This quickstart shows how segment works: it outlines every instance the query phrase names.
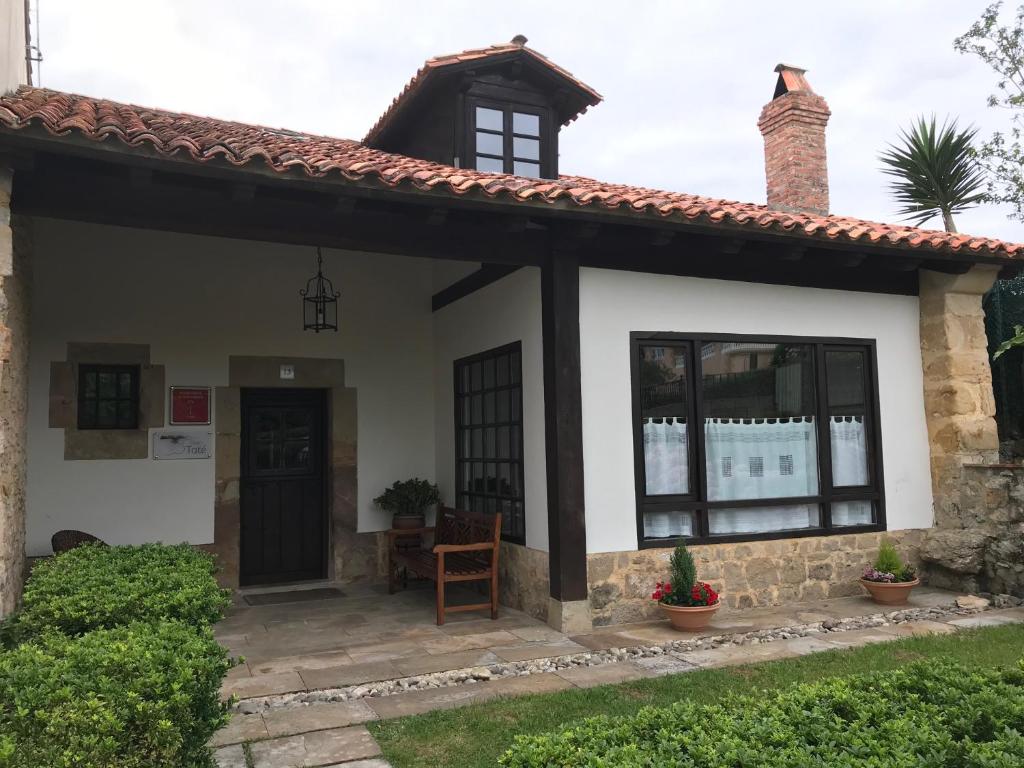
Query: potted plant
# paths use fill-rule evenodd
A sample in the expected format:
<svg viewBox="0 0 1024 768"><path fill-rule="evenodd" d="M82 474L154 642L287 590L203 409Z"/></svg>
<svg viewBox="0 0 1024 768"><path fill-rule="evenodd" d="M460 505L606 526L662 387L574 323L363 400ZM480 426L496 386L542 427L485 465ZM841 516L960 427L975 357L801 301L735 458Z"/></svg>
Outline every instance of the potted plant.
<svg viewBox="0 0 1024 768"><path fill-rule="evenodd" d="M907 603L911 592L920 582L913 567L905 565L892 542L887 539L882 541L878 555L873 566L867 568L860 582L868 591L875 602L884 605L902 605Z"/></svg>
<svg viewBox="0 0 1024 768"><path fill-rule="evenodd" d="M673 553L670 563L671 577L670 582L658 582L651 598L656 600L674 628L680 631L698 631L706 628L721 605L719 594L707 583L696 580L696 567L692 557L684 545L680 544Z"/></svg>
<svg viewBox="0 0 1024 768"><path fill-rule="evenodd" d="M428 508L440 502L440 493L437 485L418 478L396 482L382 494L374 499L374 503L381 509L393 513L392 527L396 529L410 529L425 527L425 513Z"/></svg>

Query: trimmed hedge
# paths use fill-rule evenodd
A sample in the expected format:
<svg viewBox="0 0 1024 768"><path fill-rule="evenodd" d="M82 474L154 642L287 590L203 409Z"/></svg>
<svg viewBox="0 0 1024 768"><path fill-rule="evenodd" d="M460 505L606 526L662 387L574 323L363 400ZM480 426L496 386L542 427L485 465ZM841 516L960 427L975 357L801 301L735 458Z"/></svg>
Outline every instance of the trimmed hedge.
<svg viewBox="0 0 1024 768"><path fill-rule="evenodd" d="M797 686L780 693L731 698L715 706L681 702L665 708L645 708L628 718L593 717L562 733L519 737L499 762L508 768L699 768L801 768L815 766L834 768L1015 768L1024 765L1024 661L1016 669L974 670L939 660L922 662L894 671L861 675Z"/></svg>
<svg viewBox="0 0 1024 768"><path fill-rule="evenodd" d="M229 604L228 592L219 588L215 579L216 566L212 556L184 544L174 546L148 544L140 546L116 546L84 545L36 564L25 588L21 609L8 621L3 630L8 646L48 630L77 635L94 629L115 627L137 621L177 620L194 625L210 624L220 619Z"/></svg>
<svg viewBox="0 0 1024 768"><path fill-rule="evenodd" d="M153 622L93 631L76 638L52 632L0 654L0 765L4 768L208 768L214 765L206 743L215 731L227 722L226 707L219 702L219 686L230 665L226 652L214 640L211 628L190 626L175 622Z"/></svg>

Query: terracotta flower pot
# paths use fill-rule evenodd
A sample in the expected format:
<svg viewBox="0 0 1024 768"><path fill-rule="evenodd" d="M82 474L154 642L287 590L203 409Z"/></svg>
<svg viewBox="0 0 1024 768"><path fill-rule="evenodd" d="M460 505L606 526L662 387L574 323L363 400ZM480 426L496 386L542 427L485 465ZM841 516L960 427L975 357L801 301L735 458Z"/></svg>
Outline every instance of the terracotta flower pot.
<svg viewBox="0 0 1024 768"><path fill-rule="evenodd" d="M714 615L721 605L721 600L709 606L678 606L659 603L662 610L671 623L672 627L677 630L693 632L702 630L708 627Z"/></svg>
<svg viewBox="0 0 1024 768"><path fill-rule="evenodd" d="M912 589L921 583L918 578L912 581L891 583L870 581L861 578L860 583L866 588L875 602L884 605L903 605L907 603Z"/></svg>
<svg viewBox="0 0 1024 768"><path fill-rule="evenodd" d="M395 529L408 529L421 528L425 526L425 515L422 513L415 515L407 515L393 514L392 527Z"/></svg>

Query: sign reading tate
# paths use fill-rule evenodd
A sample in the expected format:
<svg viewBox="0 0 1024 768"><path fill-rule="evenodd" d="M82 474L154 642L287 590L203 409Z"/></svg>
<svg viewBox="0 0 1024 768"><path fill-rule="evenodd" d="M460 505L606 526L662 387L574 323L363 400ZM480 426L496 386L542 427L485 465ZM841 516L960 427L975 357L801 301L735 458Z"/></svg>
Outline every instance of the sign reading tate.
<svg viewBox="0 0 1024 768"><path fill-rule="evenodd" d="M198 424L211 424L210 387L194 387L172 386L170 390L171 403L170 408L170 424L175 425Z"/></svg>

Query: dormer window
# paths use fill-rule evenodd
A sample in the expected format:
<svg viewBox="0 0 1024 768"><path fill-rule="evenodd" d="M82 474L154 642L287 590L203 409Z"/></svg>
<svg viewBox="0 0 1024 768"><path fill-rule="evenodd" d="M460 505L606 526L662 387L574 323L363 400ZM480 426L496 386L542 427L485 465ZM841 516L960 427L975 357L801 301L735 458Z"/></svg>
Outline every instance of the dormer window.
<svg viewBox="0 0 1024 768"><path fill-rule="evenodd" d="M494 174L512 174L524 177L558 179L558 146L560 129L601 101L601 95L544 56L526 46L527 38L517 34L511 42L429 59L364 138L365 146L432 162Z"/></svg>
<svg viewBox="0 0 1024 768"><path fill-rule="evenodd" d="M475 168L480 171L498 173L509 173L522 176L535 177L545 176L542 159L542 113L538 110L514 105L486 104L475 102L471 105L472 132L474 145L468 155L475 158Z"/></svg>

